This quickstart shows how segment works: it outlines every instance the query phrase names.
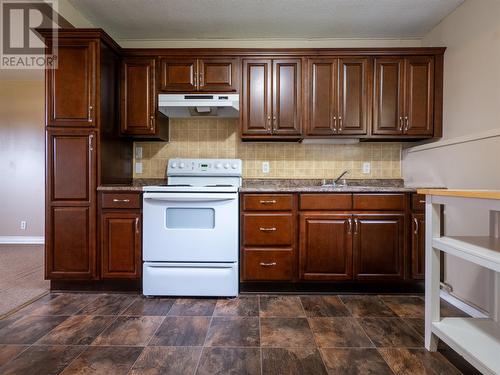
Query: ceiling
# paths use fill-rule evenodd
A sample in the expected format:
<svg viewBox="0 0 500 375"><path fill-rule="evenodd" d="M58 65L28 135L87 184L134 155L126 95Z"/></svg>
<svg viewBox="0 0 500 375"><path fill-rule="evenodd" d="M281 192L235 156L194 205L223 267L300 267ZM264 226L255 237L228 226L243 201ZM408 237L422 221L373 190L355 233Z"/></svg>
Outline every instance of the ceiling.
<svg viewBox="0 0 500 375"><path fill-rule="evenodd" d="M424 35L461 4L465 0L69 0L72 5L97 27L101 27L117 39L183 40L204 39L263 39L274 38L287 39L338 38L418 38Z"/></svg>

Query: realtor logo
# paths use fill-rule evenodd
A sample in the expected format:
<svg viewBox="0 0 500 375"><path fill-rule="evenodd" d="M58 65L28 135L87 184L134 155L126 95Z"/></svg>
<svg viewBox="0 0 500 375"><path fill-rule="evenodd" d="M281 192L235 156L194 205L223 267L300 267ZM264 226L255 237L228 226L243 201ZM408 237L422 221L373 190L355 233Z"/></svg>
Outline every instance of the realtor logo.
<svg viewBox="0 0 500 375"><path fill-rule="evenodd" d="M57 23L58 19L57 6L57 0L35 0L27 1L5 0L0 0L0 17L1 23L0 34L0 69L34 69L57 68ZM52 29L52 36L50 45L50 49L46 50L44 39L36 32L36 28Z"/></svg>

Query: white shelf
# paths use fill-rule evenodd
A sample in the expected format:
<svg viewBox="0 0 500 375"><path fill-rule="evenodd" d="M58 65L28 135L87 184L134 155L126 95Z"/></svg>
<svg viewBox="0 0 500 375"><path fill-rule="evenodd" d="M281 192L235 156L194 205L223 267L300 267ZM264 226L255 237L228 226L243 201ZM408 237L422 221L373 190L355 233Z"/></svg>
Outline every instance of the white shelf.
<svg viewBox="0 0 500 375"><path fill-rule="evenodd" d="M445 318L440 321L432 323L432 332L435 334L453 349L460 354L480 371L485 374L500 374L500 324L490 319L464 318Z"/></svg>
<svg viewBox="0 0 500 375"><path fill-rule="evenodd" d="M450 254L495 271L500 273L500 239L488 236L447 236L441 237L433 238L433 247Z"/></svg>

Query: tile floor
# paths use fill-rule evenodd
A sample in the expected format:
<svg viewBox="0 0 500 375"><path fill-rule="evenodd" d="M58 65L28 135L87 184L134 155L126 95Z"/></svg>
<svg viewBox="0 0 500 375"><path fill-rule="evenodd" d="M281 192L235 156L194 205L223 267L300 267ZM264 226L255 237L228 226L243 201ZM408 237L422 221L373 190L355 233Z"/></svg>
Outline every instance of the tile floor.
<svg viewBox="0 0 500 375"><path fill-rule="evenodd" d="M378 296L356 295L334 296L242 296L237 299L147 299L137 295L125 294L101 294L51 293L6 319L0 320L0 374L32 375L61 374L134 374L271 374L302 375L315 374L470 374L476 372L448 348L443 345L438 353L427 353L423 348L423 324L424 302L421 296ZM442 314L448 316L461 316L461 312L443 302Z"/></svg>

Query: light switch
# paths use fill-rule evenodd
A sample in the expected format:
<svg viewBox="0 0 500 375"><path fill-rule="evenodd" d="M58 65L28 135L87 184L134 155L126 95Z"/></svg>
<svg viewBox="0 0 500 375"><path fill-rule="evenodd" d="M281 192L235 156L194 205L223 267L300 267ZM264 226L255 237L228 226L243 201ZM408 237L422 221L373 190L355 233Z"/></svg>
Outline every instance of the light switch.
<svg viewBox="0 0 500 375"><path fill-rule="evenodd" d="M138 159L142 159L143 155L143 148L141 146L137 146L136 148L135 146L135 158Z"/></svg>
<svg viewBox="0 0 500 375"><path fill-rule="evenodd" d="M267 174L268 173L270 172L270 165L268 161L264 161L263 163L262 161L262 172Z"/></svg>
<svg viewBox="0 0 500 375"><path fill-rule="evenodd" d="M135 165L135 173L138 174L142 174L143 172L143 163L141 162L136 162Z"/></svg>
<svg viewBox="0 0 500 375"><path fill-rule="evenodd" d="M369 162L364 162L362 166L362 173L365 174L370 174L371 170L371 163Z"/></svg>

